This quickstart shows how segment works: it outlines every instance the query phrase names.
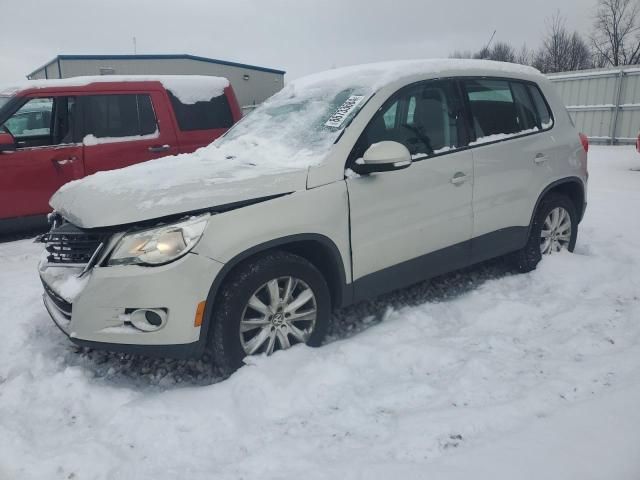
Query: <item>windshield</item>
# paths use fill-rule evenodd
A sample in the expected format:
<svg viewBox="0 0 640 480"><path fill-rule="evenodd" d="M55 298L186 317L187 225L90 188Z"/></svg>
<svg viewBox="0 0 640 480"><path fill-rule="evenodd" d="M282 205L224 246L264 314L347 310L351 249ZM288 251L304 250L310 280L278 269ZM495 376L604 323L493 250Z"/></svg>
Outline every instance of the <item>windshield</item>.
<svg viewBox="0 0 640 480"><path fill-rule="evenodd" d="M7 96L0 96L0 109L9 101L11 97Z"/></svg>
<svg viewBox="0 0 640 480"><path fill-rule="evenodd" d="M372 92L364 87L323 85L315 88L298 88L294 83L269 99L232 128L227 134L213 144L229 159L240 157L250 163L260 165L277 163L279 167L304 168L321 162L341 132L362 107Z"/></svg>

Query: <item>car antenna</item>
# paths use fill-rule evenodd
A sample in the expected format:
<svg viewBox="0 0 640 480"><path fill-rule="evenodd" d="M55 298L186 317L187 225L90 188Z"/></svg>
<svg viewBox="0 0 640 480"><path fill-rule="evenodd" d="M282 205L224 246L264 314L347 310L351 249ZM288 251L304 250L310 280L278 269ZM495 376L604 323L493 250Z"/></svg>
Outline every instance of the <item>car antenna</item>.
<svg viewBox="0 0 640 480"><path fill-rule="evenodd" d="M494 30L494 31L489 40L487 44L481 51L482 52L481 59L484 59L486 54L488 54L490 45L492 42L496 34L497 30Z"/></svg>

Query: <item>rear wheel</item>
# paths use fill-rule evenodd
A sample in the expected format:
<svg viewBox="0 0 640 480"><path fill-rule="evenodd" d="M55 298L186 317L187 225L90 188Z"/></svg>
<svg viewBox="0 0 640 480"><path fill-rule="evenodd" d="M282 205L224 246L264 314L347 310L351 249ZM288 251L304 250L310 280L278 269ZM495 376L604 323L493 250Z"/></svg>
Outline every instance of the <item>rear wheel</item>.
<svg viewBox="0 0 640 480"><path fill-rule="evenodd" d="M303 343L313 346L320 346L328 327L331 311L330 293L325 280L315 266L302 257L280 251L274 251L245 262L236 269L223 287L214 310L212 348L215 362L226 373L231 373L242 365L245 356L257 354L271 354L278 350L285 350L298 343Z"/></svg>
<svg viewBox="0 0 640 480"><path fill-rule="evenodd" d="M529 236L526 246L514 254L515 265L522 272L527 272L533 270L544 256L566 250L573 252L577 240L578 224L578 219L576 208L571 199L564 195L555 193L550 193L545 196L541 202L535 215L533 223L530 229Z"/></svg>

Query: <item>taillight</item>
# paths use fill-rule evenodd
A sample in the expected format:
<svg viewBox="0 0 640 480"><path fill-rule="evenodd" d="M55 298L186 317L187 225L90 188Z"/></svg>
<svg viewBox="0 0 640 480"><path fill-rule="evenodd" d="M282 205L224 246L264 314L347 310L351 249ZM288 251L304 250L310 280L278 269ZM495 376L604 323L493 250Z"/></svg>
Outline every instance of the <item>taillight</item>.
<svg viewBox="0 0 640 480"><path fill-rule="evenodd" d="M581 133L579 133L579 135L583 148L585 152L588 152L589 148L589 142L588 138L585 134Z"/></svg>

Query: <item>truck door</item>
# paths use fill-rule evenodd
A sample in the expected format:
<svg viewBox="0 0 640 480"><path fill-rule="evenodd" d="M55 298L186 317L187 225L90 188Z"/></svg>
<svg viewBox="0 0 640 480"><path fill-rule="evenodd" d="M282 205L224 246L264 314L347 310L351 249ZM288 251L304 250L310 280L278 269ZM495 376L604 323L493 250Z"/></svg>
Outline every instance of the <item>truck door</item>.
<svg viewBox="0 0 640 480"><path fill-rule="evenodd" d="M0 219L4 219L46 214L50 211L49 200L53 193L67 182L79 178L83 175L83 150L76 137L74 117L76 102L74 97L58 96L54 97L30 98L1 125L0 129L13 135L16 145L16 151L0 153Z"/></svg>

